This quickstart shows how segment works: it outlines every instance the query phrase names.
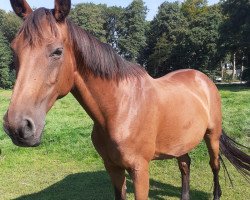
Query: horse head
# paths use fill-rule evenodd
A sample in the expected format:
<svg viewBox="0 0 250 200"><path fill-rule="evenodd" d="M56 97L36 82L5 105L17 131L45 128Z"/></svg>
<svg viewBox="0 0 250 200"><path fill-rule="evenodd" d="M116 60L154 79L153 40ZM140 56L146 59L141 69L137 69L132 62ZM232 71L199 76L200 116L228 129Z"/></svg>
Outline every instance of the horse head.
<svg viewBox="0 0 250 200"><path fill-rule="evenodd" d="M46 114L57 99L64 96L69 93L74 83L74 78L75 62L71 43L68 35L66 18L69 13L71 5L71 0L56 0L54 10L42 8L33 11L25 0L11 0L11 4L16 14L24 20L22 26L14 40L12 42L11 47L14 53L17 77L8 111L4 117L4 128L6 132L11 138L14 143L19 146L39 146L44 126Z"/></svg>

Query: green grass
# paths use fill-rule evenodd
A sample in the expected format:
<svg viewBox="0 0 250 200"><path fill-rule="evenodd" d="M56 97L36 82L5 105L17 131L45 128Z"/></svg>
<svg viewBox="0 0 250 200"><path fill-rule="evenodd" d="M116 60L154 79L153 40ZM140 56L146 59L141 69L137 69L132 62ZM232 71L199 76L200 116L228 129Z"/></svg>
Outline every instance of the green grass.
<svg viewBox="0 0 250 200"><path fill-rule="evenodd" d="M0 200L18 199L19 200L32 200L36 199L41 200L76 200L80 199L93 200L108 200L113 199L113 189L108 176L103 167L102 161L96 152L91 142L90 135L92 127L92 122L83 110L78 104L71 94L57 102L47 116L43 142L38 148L21 148L14 146L9 138L4 133L0 128ZM245 145L249 145L250 125L250 89L239 87L220 87L223 105L223 127L229 135ZM176 160L167 160L165 161L157 161L151 162L150 173L150 199L160 200L167 199L174 200L179 199L180 193L180 173L177 166ZM191 199L200 200L212 199L212 174L208 162L208 154L204 142L191 153L192 162L191 171ZM228 169L232 175L234 182L234 188L230 186L229 182L224 176L223 170L221 170L220 177L223 195L221 199L244 200L250 199L250 194L249 185L227 161ZM2 117L8 106L10 98L11 92L9 91L0 90L0 123L2 123ZM133 192L131 180L128 178L128 199L133 199Z"/></svg>

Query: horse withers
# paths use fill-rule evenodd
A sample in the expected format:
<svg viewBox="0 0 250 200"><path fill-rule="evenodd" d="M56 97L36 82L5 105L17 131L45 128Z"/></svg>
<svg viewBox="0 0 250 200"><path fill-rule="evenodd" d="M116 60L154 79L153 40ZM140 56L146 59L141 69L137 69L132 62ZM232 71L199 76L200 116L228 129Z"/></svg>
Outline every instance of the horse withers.
<svg viewBox="0 0 250 200"><path fill-rule="evenodd" d="M55 7L52 11L43 7L33 11L25 0L11 0L11 4L16 14L24 20L23 24L16 37L11 44L16 59L17 78L8 110L4 118L4 129L16 145L26 147L36 146L40 144L46 115L56 100L71 92L93 120L94 124L92 135L93 144L104 161L105 167L110 176L115 189L115 200L126 199L126 186L125 169L129 173L133 181L135 197L136 200L144 200L148 198L149 184L149 161L157 159L177 158L182 177L182 189L181 200L189 199L189 183L190 161L188 153L199 144L203 138L206 142L210 157L210 164L214 178L214 200L220 199L221 193L218 174L220 169L219 150L244 174L249 175L249 156L245 154L236 147L234 142L223 133L222 128L221 99L217 89L213 82L209 80L207 76L195 70L178 70L158 79L151 78L143 68L138 65L128 62L122 58L108 45L101 42L66 18L70 11L71 5L71 0L55 0Z"/></svg>

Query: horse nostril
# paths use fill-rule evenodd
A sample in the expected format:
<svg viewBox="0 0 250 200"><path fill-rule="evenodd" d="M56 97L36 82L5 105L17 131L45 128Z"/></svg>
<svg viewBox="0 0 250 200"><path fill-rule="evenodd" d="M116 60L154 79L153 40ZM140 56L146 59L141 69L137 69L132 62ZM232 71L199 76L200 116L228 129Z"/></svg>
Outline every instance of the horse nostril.
<svg viewBox="0 0 250 200"><path fill-rule="evenodd" d="M35 127L34 122L30 119L24 119L22 123L21 128L19 130L19 137L23 139L26 139L34 135L35 131Z"/></svg>
<svg viewBox="0 0 250 200"><path fill-rule="evenodd" d="M34 126L32 121L31 123L31 121L27 119L26 122L26 126L28 130L33 130Z"/></svg>

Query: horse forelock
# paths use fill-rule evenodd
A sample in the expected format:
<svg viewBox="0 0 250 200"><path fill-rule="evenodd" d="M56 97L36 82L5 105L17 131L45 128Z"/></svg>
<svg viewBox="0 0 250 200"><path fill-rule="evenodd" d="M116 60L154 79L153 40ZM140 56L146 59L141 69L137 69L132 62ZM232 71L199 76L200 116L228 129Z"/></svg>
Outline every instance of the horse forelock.
<svg viewBox="0 0 250 200"><path fill-rule="evenodd" d="M39 8L30 14L25 20L22 26L17 35L17 38L22 37L25 43L26 43L32 46L38 45L42 43L44 39L45 40L54 36L56 37L58 34L58 30L56 25L56 21L53 15L51 10L44 8Z"/></svg>

